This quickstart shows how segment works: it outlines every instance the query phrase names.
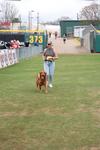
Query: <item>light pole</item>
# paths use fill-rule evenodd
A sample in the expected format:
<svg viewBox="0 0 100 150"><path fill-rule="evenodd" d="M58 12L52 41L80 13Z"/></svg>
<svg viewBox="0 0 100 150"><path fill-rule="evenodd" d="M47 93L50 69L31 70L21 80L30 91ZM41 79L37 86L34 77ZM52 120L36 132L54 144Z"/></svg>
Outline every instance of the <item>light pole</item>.
<svg viewBox="0 0 100 150"><path fill-rule="evenodd" d="M29 11L28 16L28 27L30 31L32 28L32 20L33 16L32 18L32 12L34 12L34 10L30 10L32 11Z"/></svg>
<svg viewBox="0 0 100 150"><path fill-rule="evenodd" d="M37 32L39 29L39 12L37 12Z"/></svg>

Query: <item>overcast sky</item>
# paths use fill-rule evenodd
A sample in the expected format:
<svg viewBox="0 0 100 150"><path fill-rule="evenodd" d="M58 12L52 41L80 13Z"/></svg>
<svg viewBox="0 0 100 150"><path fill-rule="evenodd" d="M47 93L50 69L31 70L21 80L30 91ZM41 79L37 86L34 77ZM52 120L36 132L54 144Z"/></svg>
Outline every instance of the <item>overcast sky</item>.
<svg viewBox="0 0 100 150"><path fill-rule="evenodd" d="M76 19L77 17L77 13L79 13L82 8L87 5L91 3L92 2L88 2L84 0L57 0L59 1L55 0L22 0L18 2L10 2L13 3L18 7L19 12L21 15L22 19L27 20L28 16L28 12L32 10L36 11L31 14L34 16L34 20L36 17L37 12L39 12L40 17L40 21L52 21L63 16L67 16L71 18L72 19Z"/></svg>

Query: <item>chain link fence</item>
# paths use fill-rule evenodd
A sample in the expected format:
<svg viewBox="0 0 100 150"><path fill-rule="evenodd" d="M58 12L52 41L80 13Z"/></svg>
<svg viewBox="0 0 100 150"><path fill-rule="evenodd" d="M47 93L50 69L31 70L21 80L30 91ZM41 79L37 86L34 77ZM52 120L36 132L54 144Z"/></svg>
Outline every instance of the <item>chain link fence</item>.
<svg viewBox="0 0 100 150"><path fill-rule="evenodd" d="M16 50L18 60L19 60L32 57L33 56L40 54L42 51L42 45L38 45L40 46L35 46L25 47L21 47L21 48Z"/></svg>

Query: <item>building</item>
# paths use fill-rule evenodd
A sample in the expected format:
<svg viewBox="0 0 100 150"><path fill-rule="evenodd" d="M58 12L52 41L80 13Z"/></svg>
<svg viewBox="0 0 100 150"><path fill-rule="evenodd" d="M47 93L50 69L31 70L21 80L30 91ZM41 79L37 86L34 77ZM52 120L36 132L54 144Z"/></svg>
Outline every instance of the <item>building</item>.
<svg viewBox="0 0 100 150"><path fill-rule="evenodd" d="M67 36L73 36L74 34L74 26L81 26L90 25L91 24L95 26L100 27L100 20L61 20L60 23L60 28L61 36L62 38L65 33L66 33Z"/></svg>

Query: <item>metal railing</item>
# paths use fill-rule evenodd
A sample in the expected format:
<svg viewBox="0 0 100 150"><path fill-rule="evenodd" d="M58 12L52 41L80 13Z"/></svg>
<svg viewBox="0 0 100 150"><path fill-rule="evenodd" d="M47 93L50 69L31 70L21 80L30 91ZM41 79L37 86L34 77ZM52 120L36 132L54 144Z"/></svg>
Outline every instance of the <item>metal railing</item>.
<svg viewBox="0 0 100 150"><path fill-rule="evenodd" d="M18 60L19 60L32 57L33 56L40 54L42 51L42 45L38 45L40 46L35 46L25 47L21 47L21 48L17 50L17 54Z"/></svg>

